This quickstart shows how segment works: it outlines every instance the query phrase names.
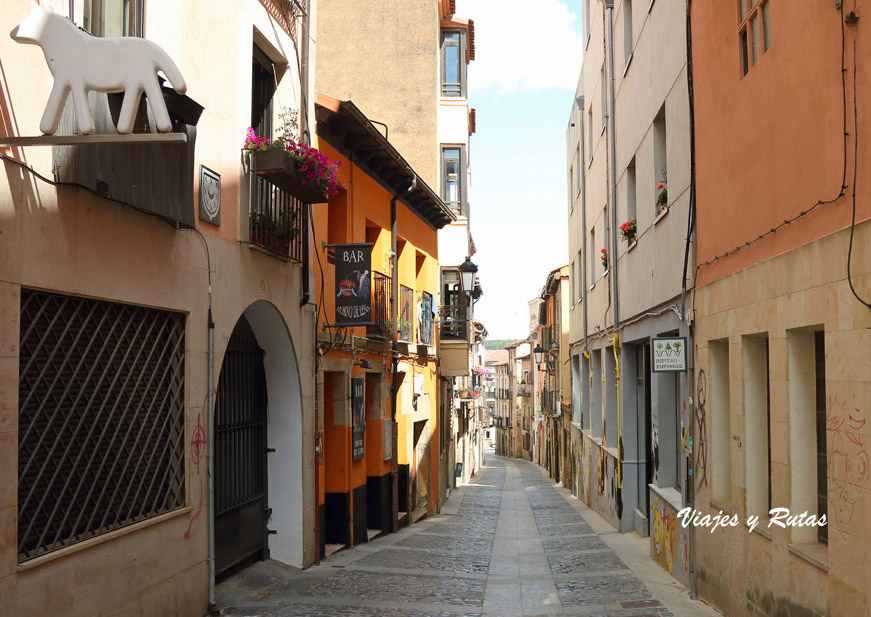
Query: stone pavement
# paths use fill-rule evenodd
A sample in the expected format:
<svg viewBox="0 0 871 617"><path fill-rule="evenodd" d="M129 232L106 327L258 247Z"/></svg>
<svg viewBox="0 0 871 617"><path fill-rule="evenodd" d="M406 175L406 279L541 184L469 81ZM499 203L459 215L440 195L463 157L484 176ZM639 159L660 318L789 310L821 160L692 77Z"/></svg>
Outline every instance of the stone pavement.
<svg viewBox="0 0 871 617"><path fill-rule="evenodd" d="M440 515L353 549L334 554L318 566L301 571L271 561L261 562L217 586L218 604L227 616L306 617L361 616L406 617L522 617L565 615L605 617L715 617L720 614L702 602L690 600L688 591L647 556L648 542L632 534L619 534L562 487L556 487L536 464L497 457L490 452L485 467L473 479L473 483L454 491Z"/></svg>

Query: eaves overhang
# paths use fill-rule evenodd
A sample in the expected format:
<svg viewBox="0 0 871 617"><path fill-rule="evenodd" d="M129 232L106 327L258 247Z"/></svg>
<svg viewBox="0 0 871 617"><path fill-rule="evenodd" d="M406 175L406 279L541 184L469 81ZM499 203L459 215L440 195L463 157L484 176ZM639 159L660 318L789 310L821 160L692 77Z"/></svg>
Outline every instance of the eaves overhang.
<svg viewBox="0 0 871 617"><path fill-rule="evenodd" d="M446 206L442 200L416 173L396 149L352 101L340 101L319 93L315 105L318 136L342 154L353 164L375 179L387 190L394 195L422 220L436 229L441 229L456 219L456 215ZM415 187L409 191L412 181L416 176L417 180Z"/></svg>

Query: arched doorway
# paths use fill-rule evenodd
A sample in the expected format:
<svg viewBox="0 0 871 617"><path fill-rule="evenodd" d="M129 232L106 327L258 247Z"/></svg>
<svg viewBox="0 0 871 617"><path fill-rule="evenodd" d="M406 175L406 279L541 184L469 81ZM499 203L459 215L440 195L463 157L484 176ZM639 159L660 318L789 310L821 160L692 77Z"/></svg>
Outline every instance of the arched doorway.
<svg viewBox="0 0 871 617"><path fill-rule="evenodd" d="M240 564L268 557L267 524L267 390L263 359L264 354L248 321L243 314L237 323L230 338L219 377L215 406L215 567L219 576Z"/></svg>
<svg viewBox="0 0 871 617"><path fill-rule="evenodd" d="M303 548L302 407L299 372L295 352L284 319L274 306L264 301L257 301L247 308L236 323L223 360L217 387L215 410L215 569L218 576L251 561L270 557L296 567L303 567Z"/></svg>

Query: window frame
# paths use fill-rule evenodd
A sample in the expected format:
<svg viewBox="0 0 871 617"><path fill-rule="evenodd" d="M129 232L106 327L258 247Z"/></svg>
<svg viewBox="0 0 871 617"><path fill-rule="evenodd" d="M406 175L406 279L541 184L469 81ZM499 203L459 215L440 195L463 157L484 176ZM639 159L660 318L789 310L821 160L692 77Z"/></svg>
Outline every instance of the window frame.
<svg viewBox="0 0 871 617"><path fill-rule="evenodd" d="M444 98L467 98L467 93L466 64L465 60L466 48L466 31L461 28L445 28L441 30L440 53L440 96ZM446 38L455 34L457 35L457 70L459 82L449 84L452 88L448 90L448 85L446 81L447 62L446 53L448 47L454 47L453 43L446 45ZM456 85L456 91L452 87Z"/></svg>
<svg viewBox="0 0 871 617"><path fill-rule="evenodd" d="M466 193L465 180L465 161L466 157L465 144L441 144L440 171L440 178L442 198L445 204L455 212L459 216L468 216L465 197ZM457 200L448 200L448 181L446 152L450 150L455 150L458 152L457 161Z"/></svg>
<svg viewBox="0 0 871 617"><path fill-rule="evenodd" d="M771 47L772 41L770 19L770 0L738 0L738 20L739 68L742 78L746 76L754 66L760 62L765 54ZM758 24L756 35L756 45L754 49L754 36L753 27Z"/></svg>
<svg viewBox="0 0 871 617"><path fill-rule="evenodd" d="M122 13L121 32L121 37L144 37L144 8L145 0L120 0ZM113 0L84 0L82 28L97 38L107 38L104 24L106 20L101 19L97 22L100 27L94 27L94 22L95 7L99 7L96 11L99 16L105 14L104 5ZM128 13L127 6L132 6L133 10Z"/></svg>
<svg viewBox="0 0 871 617"><path fill-rule="evenodd" d="M623 14L624 55L624 66L623 75L625 76L633 57L634 49L634 28L632 10L632 0L623 0L622 10Z"/></svg>

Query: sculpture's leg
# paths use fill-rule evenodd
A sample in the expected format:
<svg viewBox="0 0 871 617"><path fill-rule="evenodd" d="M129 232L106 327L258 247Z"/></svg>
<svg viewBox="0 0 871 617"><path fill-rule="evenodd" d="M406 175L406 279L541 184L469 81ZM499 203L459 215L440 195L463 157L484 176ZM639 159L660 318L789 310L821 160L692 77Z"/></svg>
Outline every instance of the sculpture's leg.
<svg viewBox="0 0 871 617"><path fill-rule="evenodd" d="M156 76L144 83L147 98L159 132L166 133L172 131L172 124L164 101L162 92L158 84Z"/></svg>
<svg viewBox="0 0 871 617"><path fill-rule="evenodd" d="M51 135L55 133L59 124L64 104L66 100L69 90L69 85L55 80L42 117L40 123L40 131L46 135Z"/></svg>
<svg viewBox="0 0 871 617"><path fill-rule="evenodd" d="M87 91L83 85L77 85L71 88L76 115L79 134L93 134L95 131L94 121L91 112Z"/></svg>
<svg viewBox="0 0 871 617"><path fill-rule="evenodd" d="M128 134L132 132L138 106L141 95L141 90L138 85L134 87L128 87L125 91L119 117L117 128L118 133L124 134Z"/></svg>

